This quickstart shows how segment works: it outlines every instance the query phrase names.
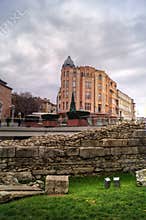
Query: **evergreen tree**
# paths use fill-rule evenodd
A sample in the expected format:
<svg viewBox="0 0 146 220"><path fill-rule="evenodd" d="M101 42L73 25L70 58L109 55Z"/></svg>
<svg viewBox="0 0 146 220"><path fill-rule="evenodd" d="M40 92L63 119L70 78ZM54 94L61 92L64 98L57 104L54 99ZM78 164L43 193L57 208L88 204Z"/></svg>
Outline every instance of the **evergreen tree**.
<svg viewBox="0 0 146 220"><path fill-rule="evenodd" d="M72 97L70 107L70 112L76 112L76 107L74 97L74 93L72 93Z"/></svg>

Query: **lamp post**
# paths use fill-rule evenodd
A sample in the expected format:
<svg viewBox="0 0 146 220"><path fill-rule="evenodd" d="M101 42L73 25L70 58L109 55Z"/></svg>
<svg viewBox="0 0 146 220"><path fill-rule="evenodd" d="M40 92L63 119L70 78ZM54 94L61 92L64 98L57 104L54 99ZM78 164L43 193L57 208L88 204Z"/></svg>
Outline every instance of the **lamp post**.
<svg viewBox="0 0 146 220"><path fill-rule="evenodd" d="M19 112L18 115L18 127L22 126L21 125L21 112Z"/></svg>
<svg viewBox="0 0 146 220"><path fill-rule="evenodd" d="M14 125L14 117L15 109L15 105L13 105L11 106L12 114L12 121L11 122L13 127Z"/></svg>

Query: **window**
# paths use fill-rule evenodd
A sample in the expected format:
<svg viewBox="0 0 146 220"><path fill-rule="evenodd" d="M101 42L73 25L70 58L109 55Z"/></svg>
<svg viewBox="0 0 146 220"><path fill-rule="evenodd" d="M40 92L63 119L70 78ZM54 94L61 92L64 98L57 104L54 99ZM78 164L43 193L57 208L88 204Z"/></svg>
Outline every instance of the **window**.
<svg viewBox="0 0 146 220"><path fill-rule="evenodd" d="M85 73L81 72L81 77L84 77L85 75Z"/></svg>
<svg viewBox="0 0 146 220"><path fill-rule="evenodd" d="M86 89L90 89L91 87L91 81L86 81L85 83L85 87Z"/></svg>
<svg viewBox="0 0 146 220"><path fill-rule="evenodd" d="M112 104L112 98L109 98L109 104Z"/></svg>
<svg viewBox="0 0 146 220"><path fill-rule="evenodd" d="M98 79L101 80L102 80L102 76L103 75L99 74Z"/></svg>
<svg viewBox="0 0 146 220"><path fill-rule="evenodd" d="M111 115L112 111L112 108L109 108L109 112Z"/></svg>
<svg viewBox="0 0 146 220"><path fill-rule="evenodd" d="M101 104L98 104L98 111L100 114L101 110Z"/></svg>
<svg viewBox="0 0 146 220"><path fill-rule="evenodd" d="M98 100L101 101L102 97L101 93L99 93L98 96Z"/></svg>
<svg viewBox="0 0 146 220"><path fill-rule="evenodd" d="M91 110L91 103L85 103L85 110Z"/></svg>
<svg viewBox="0 0 146 220"><path fill-rule="evenodd" d="M113 93L113 92L111 89L109 92L111 97Z"/></svg>
<svg viewBox="0 0 146 220"><path fill-rule="evenodd" d="M91 92L86 92L85 95L86 100L87 99L91 99Z"/></svg>
<svg viewBox="0 0 146 220"><path fill-rule="evenodd" d="M68 102L66 102L66 110L68 110Z"/></svg>
<svg viewBox="0 0 146 220"><path fill-rule="evenodd" d="M81 100L80 103L80 109L83 109L82 102Z"/></svg>
<svg viewBox="0 0 146 220"><path fill-rule="evenodd" d="M65 107L65 103L63 101L63 111Z"/></svg>
<svg viewBox="0 0 146 220"><path fill-rule="evenodd" d="M102 89L102 84L100 82L98 85L99 90L100 89Z"/></svg>
<svg viewBox="0 0 146 220"><path fill-rule="evenodd" d="M67 89L66 94L66 98L68 98L69 93Z"/></svg>
<svg viewBox="0 0 146 220"><path fill-rule="evenodd" d="M76 87L76 81L74 79L72 82L72 86L73 88Z"/></svg>
<svg viewBox="0 0 146 220"><path fill-rule="evenodd" d="M75 86L72 90L73 90L74 93L76 90Z"/></svg>
<svg viewBox="0 0 146 220"><path fill-rule="evenodd" d="M108 102L108 96L106 94L106 102Z"/></svg>
<svg viewBox="0 0 146 220"><path fill-rule="evenodd" d="M69 77L69 71L66 72L66 77Z"/></svg>
<svg viewBox="0 0 146 220"><path fill-rule="evenodd" d="M66 88L70 87L69 86L69 80L67 80L66 83Z"/></svg>
<svg viewBox="0 0 146 220"><path fill-rule="evenodd" d="M73 77L76 77L76 72L74 70L73 75Z"/></svg>

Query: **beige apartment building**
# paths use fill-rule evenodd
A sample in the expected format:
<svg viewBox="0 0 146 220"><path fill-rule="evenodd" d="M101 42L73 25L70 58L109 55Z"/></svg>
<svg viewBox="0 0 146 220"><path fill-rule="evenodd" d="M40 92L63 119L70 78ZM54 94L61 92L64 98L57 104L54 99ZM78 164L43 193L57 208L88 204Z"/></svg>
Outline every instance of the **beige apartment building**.
<svg viewBox="0 0 146 220"><path fill-rule="evenodd" d="M57 105L58 113L64 113L69 111L72 94L73 92L75 98L76 110L83 110L91 112L89 113L102 114L115 117L119 116L118 115L118 108L117 89L117 85L104 71L98 70L92 67L88 66L84 66L76 67L69 55L65 61L62 67L61 74L61 85L60 90L57 97Z"/></svg>
<svg viewBox="0 0 146 220"><path fill-rule="evenodd" d="M46 113L56 113L56 105L51 102L50 99L44 98L45 99L41 99L39 100L40 104L40 111Z"/></svg>
<svg viewBox="0 0 146 220"><path fill-rule="evenodd" d="M135 104L133 100L127 95L117 89L117 83L110 78L105 71L98 70L93 67L89 66L75 66L70 56L68 56L64 63L62 67L61 74L61 86L57 98L57 113L64 113L68 112L70 108L71 98L73 93L75 98L76 110L82 110L89 111L92 115L96 115L105 117L122 118L127 120L131 120L135 118Z"/></svg>
<svg viewBox="0 0 146 220"><path fill-rule="evenodd" d="M119 90L117 90L118 99L119 113L119 117L122 119L127 120L131 120L135 119L135 105L134 100L124 93Z"/></svg>

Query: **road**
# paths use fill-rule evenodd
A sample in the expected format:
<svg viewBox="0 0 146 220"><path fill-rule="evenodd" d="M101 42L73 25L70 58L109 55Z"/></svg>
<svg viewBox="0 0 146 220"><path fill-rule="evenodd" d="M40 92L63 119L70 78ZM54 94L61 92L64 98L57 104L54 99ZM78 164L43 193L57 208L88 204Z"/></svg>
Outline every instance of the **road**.
<svg viewBox="0 0 146 220"><path fill-rule="evenodd" d="M92 127L88 126L90 127L62 127L44 128L36 128L18 127L1 127L0 130L0 137L23 137L38 136L50 134L57 134L70 135L76 133L77 133L84 130L98 128L96 127Z"/></svg>

